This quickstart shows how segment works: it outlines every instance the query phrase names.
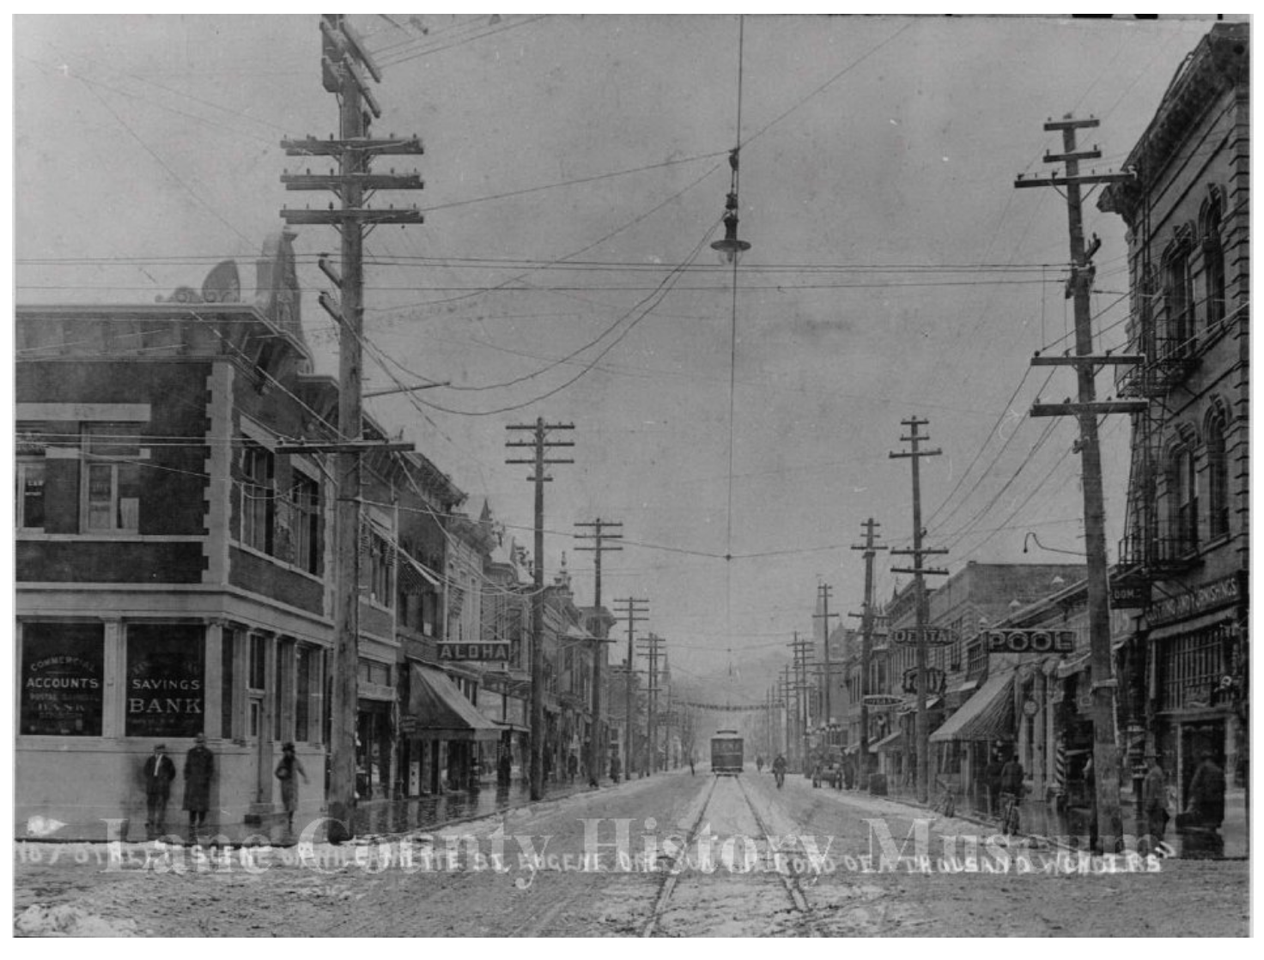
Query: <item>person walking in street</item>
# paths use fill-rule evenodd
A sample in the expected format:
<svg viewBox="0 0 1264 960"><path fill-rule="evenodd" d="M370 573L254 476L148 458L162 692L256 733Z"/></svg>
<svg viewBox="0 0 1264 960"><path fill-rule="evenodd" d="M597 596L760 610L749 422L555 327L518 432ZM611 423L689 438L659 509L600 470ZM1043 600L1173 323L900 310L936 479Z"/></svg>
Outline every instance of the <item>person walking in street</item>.
<svg viewBox="0 0 1264 960"><path fill-rule="evenodd" d="M784 782L786 766L786 759L779 753L773 762L772 767L777 786L780 790Z"/></svg>
<svg viewBox="0 0 1264 960"><path fill-rule="evenodd" d="M301 762L297 757L294 742L285 742L282 748L282 757L275 770L275 775L281 784L281 797L283 806L287 816L287 833L293 833L293 816L297 807L298 797L296 774L302 776L304 783L310 783Z"/></svg>
<svg viewBox="0 0 1264 960"><path fill-rule="evenodd" d="M1142 806L1146 835L1147 853L1153 853L1163 839L1169 817L1167 806L1167 782L1157 751L1152 750L1147 753L1149 768L1143 783L1142 796Z"/></svg>
<svg viewBox="0 0 1264 960"><path fill-rule="evenodd" d="M146 792L147 812L146 829L150 839L162 833L165 828L166 807L170 797L170 786L176 775L175 765L166 752L166 745L161 743L154 746L152 755L147 758L143 767L143 774Z"/></svg>
<svg viewBox="0 0 1264 960"><path fill-rule="evenodd" d="M214 756L207 746L204 733L198 733L195 738L195 746L188 751L183 769L184 785L183 809L189 813L189 839L194 842L197 838L197 831L205 822L210 803L210 787L214 765Z"/></svg>
<svg viewBox="0 0 1264 960"><path fill-rule="evenodd" d="M690 752L688 759L689 767L691 776L695 776L695 760L694 755Z"/></svg>
<svg viewBox="0 0 1264 960"><path fill-rule="evenodd" d="M512 761L509 751L503 751L498 762L498 783L503 786L510 784L512 777Z"/></svg>
<svg viewBox="0 0 1264 960"><path fill-rule="evenodd" d="M578 770L578 759L573 751L568 754L566 765L568 782L574 784Z"/></svg>
<svg viewBox="0 0 1264 960"><path fill-rule="evenodd" d="M1000 778L1000 797L1004 831L1007 835L1018 832L1019 810L1025 793L1024 770L1016 755L1011 755L1002 767Z"/></svg>

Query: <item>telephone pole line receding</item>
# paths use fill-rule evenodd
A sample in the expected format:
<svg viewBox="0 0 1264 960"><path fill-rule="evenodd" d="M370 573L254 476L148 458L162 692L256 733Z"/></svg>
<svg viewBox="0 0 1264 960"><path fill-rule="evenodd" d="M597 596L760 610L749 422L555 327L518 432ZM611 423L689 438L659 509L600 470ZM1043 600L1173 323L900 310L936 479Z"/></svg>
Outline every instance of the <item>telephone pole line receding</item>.
<svg viewBox="0 0 1264 960"><path fill-rule="evenodd" d="M605 551L621 551L623 547L605 542L622 539L622 532L607 532L609 528L622 528L622 522L604 521L600 517L592 522L576 522L575 527L593 528L595 532L575 534L576 539L594 541L594 546L577 546L575 550L595 552L594 599L598 625L598 635L595 647L592 677L592 727L590 739L589 767L590 785L595 786L599 784L603 762L608 746L602 714L603 707L602 696L603 666L607 656L605 644L607 627L602 611L602 556Z"/></svg>
<svg viewBox="0 0 1264 960"><path fill-rule="evenodd" d="M341 232L341 274L322 263L322 268L340 291L336 300L323 293L319 302L339 323L339 371L338 444L328 445L336 450L337 505L335 513L334 618L335 625L330 727L327 836L334 843L354 836L353 813L355 802L355 732L358 695L359 569L362 425L363 244L366 228L376 224L421 224L424 217L415 209L370 208L365 205L366 195L377 191L422 189L418 175L370 175L369 161L378 154L423 154L422 144L416 137L369 140L366 103L374 118L382 113L362 72L366 69L374 81L381 82L380 71L343 15L324 15L321 20L323 84L340 99L339 139L282 140L287 156L323 156L338 159L338 173L281 175L287 190L331 190L341 198L341 207L321 210L283 208L280 214L287 224L332 225Z"/></svg>
<svg viewBox="0 0 1264 960"><path fill-rule="evenodd" d="M635 623L648 620L648 616L638 616L638 614L648 614L648 599L629 597L613 601L617 605L623 605L623 609L616 612L621 616L625 617L627 625L627 656L625 668L626 684L626 742L624 746L625 760L625 778L631 779L634 760L634 729L633 725L635 717Z"/></svg>
<svg viewBox="0 0 1264 960"><path fill-rule="evenodd" d="M658 735L658 722L659 666L660 652L664 639L651 632L642 642L642 650L649 662L647 692L647 769L650 774L657 772L656 750Z"/></svg>
<svg viewBox="0 0 1264 960"><path fill-rule="evenodd" d="M800 639L797 630L793 635L792 647L794 661L794 687L796 694L796 724L798 728L797 744L801 754L801 771L807 773L808 752L807 748L810 732L811 712L810 714L808 671L810 664L808 652L812 645L810 638Z"/></svg>
<svg viewBox="0 0 1264 960"><path fill-rule="evenodd" d="M814 618L823 620L824 693L824 720L827 731L827 743L829 743L829 729L833 721L831 703L832 670L829 645L830 623L830 618L837 618L840 614L829 612L830 585L823 583L818 586L818 590L822 604L822 613L814 614Z"/></svg>
<svg viewBox="0 0 1264 960"><path fill-rule="evenodd" d="M544 787L544 655L543 646L544 624L544 511L543 483L553 481L544 471L547 465L574 463L573 459L545 459L545 449L575 446L573 441L548 440L548 433L553 430L574 430L574 424L548 424L540 417L534 424L508 425L506 429L531 431L534 437L528 441L508 441L505 446L512 448L534 448L534 457L530 459L508 459L507 464L532 464L535 473L526 479L534 483L534 585L532 611L531 689L531 735L530 796L532 800L542 799Z"/></svg>
<svg viewBox="0 0 1264 960"><path fill-rule="evenodd" d="M864 587L864 597L861 616L862 624L862 644L860 690L861 700L859 744L858 749L859 780L863 787L868 781L864 780L869 774L868 730L869 724L868 705L865 698L870 694L869 685L870 662L872 654L873 622L873 565L876 551L888 549L875 544L876 530L881 524L870 518L861 525L865 528L865 544L853 545L851 549L862 551L865 564Z"/></svg>
<svg viewBox="0 0 1264 960"><path fill-rule="evenodd" d="M889 453L889 458L910 458L912 465L913 521L913 550L891 550L891 555L912 555L914 560L913 568L891 568L892 572L912 573L915 583L915 607L917 687L916 702L917 786L919 802L927 803L929 790L929 720L926 703L927 693L927 614L924 576L929 575L947 575L948 570L923 567L923 557L932 554L947 554L947 549L922 548L923 538L919 463L921 457L943 455L941 450L921 450L920 443L930 438L917 433L919 426L929 424L927 420L913 417L900 422L909 428L909 435L900 437L902 441L910 443L910 451Z"/></svg>
<svg viewBox="0 0 1264 960"><path fill-rule="evenodd" d="M1076 120L1069 117L1044 124L1045 131L1062 131L1064 153L1044 156L1047 163L1066 163L1066 176L1015 181L1016 188L1055 185L1065 187L1070 241L1071 275L1067 285L1074 302L1075 356L1037 359L1075 366L1078 384L1078 404L1033 404L1032 417L1077 415L1081 435L1074 448L1082 455L1082 492L1084 506L1094 746L1093 761L1095 775L1098 836L1102 851L1115 852L1123 831L1115 721L1115 680L1112 664L1104 505L1097 414L1146 412L1147 400L1096 402L1095 377L1097 368L1113 361L1094 354L1090 293L1095 270L1091 260L1099 244L1096 238L1086 249L1083 233L1081 185L1128 181L1134 178L1125 173L1080 174L1079 161L1101 157L1100 150L1078 151L1076 130L1100 125L1096 118Z"/></svg>

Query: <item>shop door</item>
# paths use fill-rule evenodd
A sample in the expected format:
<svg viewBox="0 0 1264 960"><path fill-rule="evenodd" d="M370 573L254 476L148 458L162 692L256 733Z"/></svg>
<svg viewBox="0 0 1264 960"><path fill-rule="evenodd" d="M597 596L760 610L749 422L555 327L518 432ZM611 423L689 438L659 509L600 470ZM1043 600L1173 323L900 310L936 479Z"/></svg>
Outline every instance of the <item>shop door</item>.
<svg viewBox="0 0 1264 960"><path fill-rule="evenodd" d="M1189 786L1204 751L1210 751L1213 760L1223 771L1225 767L1225 727L1223 719L1202 722L1181 724L1180 730L1181 744L1181 805L1183 810L1189 805Z"/></svg>

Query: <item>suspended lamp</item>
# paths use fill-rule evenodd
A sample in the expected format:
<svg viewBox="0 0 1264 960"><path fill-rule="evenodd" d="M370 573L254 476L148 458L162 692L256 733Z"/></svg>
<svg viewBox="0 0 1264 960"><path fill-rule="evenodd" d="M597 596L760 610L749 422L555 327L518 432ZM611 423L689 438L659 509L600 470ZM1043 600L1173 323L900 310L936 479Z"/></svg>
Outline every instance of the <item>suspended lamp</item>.
<svg viewBox="0 0 1264 960"><path fill-rule="evenodd" d="M738 160L739 148L735 148L730 152L729 160L732 172L731 177L731 189L726 198L726 212L723 218L725 229L725 237L712 243L711 248L719 252L727 263L732 264L738 260L740 254L750 249L751 243L739 239L737 234L739 221L737 184L738 178Z"/></svg>

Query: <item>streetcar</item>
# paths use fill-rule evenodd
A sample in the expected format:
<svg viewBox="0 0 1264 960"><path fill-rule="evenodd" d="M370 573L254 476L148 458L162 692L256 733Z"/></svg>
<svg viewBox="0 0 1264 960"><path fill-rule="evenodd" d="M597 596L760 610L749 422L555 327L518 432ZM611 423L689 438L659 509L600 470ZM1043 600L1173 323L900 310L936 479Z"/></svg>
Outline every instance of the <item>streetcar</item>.
<svg viewBox="0 0 1264 960"><path fill-rule="evenodd" d="M718 776L727 775L737 775L742 772L744 761L744 741L736 730L720 730L711 739L711 771Z"/></svg>

